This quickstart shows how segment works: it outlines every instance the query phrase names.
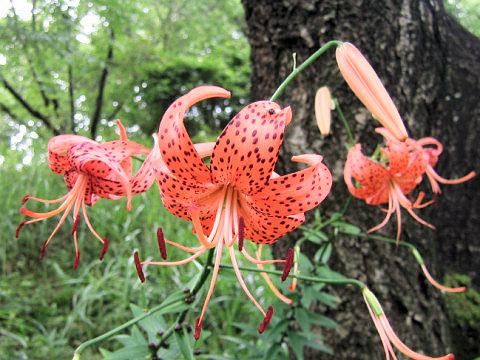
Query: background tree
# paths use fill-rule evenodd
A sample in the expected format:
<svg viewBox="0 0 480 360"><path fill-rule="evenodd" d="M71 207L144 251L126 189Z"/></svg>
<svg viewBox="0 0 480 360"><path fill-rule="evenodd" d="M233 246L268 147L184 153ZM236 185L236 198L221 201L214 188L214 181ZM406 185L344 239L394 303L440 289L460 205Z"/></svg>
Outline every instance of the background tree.
<svg viewBox="0 0 480 360"><path fill-rule="evenodd" d="M332 0L259 1L243 0L248 27L247 33L251 47L252 79L252 99L269 98L280 83L293 69L292 53L296 53L298 64L329 40L336 39L353 42L369 59L395 101L412 137L434 136L446 146L438 165L439 173L452 178L463 175L479 164L478 130L480 123L478 100L480 93L480 40L465 30L448 14L439 0L367 2ZM466 359L478 352L478 330L449 328L443 295L427 285L405 250L349 237L336 243L332 266L338 271L366 282L378 293L402 338L415 349L430 354L442 354L449 349ZM315 127L313 103L315 92L320 86L328 85L350 121L356 137L368 154L380 138L372 131L377 125L347 87L336 68L334 52L331 51L294 79L280 99L280 104L293 106L295 119L286 136L286 147L281 170L292 171L291 155L312 151L323 154L337 181L332 193L322 207L328 213L337 212L344 202L347 191L342 179L342 170L346 154L346 135L339 120L334 117L332 136L323 140ZM476 290L480 287L479 236L480 199L479 182L477 177L468 183L456 186L443 186L443 193L432 207L422 210L421 215L438 228L434 231L408 219L402 236L414 243L428 255L428 261L437 277L453 272L467 274ZM334 346L335 358L376 359L384 358L378 341L372 341L376 336L360 297L350 289L334 289L343 301L333 316L342 327L328 334L326 343ZM379 210L354 199L349 213L350 220L363 226L376 225L382 215ZM277 252L282 254L295 240L291 238L286 242L277 242ZM386 234L394 234L394 224L383 229Z"/></svg>

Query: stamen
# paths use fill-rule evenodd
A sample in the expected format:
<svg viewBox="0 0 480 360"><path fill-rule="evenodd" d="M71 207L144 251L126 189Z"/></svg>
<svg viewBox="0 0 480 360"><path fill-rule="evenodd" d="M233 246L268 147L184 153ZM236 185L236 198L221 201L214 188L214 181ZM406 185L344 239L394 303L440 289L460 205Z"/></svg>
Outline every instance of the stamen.
<svg viewBox="0 0 480 360"><path fill-rule="evenodd" d="M191 216L191 220L194 226L195 234L196 232L197 237L204 247L208 249L215 247L216 244L213 243L209 243L208 239L205 236L203 232L202 226L200 221L199 214L198 206L194 205L192 205L188 207L188 212L189 212Z"/></svg>
<svg viewBox="0 0 480 360"><path fill-rule="evenodd" d="M202 328L202 323L201 318L200 316L196 318L195 325L195 330L194 337L197 341L200 337L200 335Z"/></svg>
<svg viewBox="0 0 480 360"><path fill-rule="evenodd" d="M80 220L80 216L78 213L75 219L74 223L71 230L71 235L73 235L76 231Z"/></svg>
<svg viewBox="0 0 480 360"><path fill-rule="evenodd" d="M244 232L245 226L244 219L241 215L239 218L238 231L238 243L239 251L242 251L243 247L244 237Z"/></svg>
<svg viewBox="0 0 480 360"><path fill-rule="evenodd" d="M74 240L75 252L76 254L74 263L73 268L74 270L78 267L80 258L80 253L78 249L77 236L76 232L73 233Z"/></svg>
<svg viewBox="0 0 480 360"><path fill-rule="evenodd" d="M103 260L104 257L107 251L109 244L109 240L106 236L103 241L103 245L99 259L99 260Z"/></svg>
<svg viewBox="0 0 480 360"><path fill-rule="evenodd" d="M143 272L141 263L139 259L138 251L135 251L134 255L134 259L136 267L137 273L141 282L145 282L145 277Z"/></svg>
<svg viewBox="0 0 480 360"><path fill-rule="evenodd" d="M293 248L289 248L285 264L284 265L284 269L281 278L281 282L285 281L286 280L288 276L290 271L293 264L294 256L294 252Z"/></svg>
<svg viewBox="0 0 480 360"><path fill-rule="evenodd" d="M15 234L15 238L18 238L19 237L19 233L22 228L27 222L28 221L24 221L20 223L17 228Z"/></svg>
<svg viewBox="0 0 480 360"><path fill-rule="evenodd" d="M30 198L30 196L29 195L25 195L22 199L21 204L24 205Z"/></svg>
<svg viewBox="0 0 480 360"><path fill-rule="evenodd" d="M80 258L80 252L78 251L77 250L76 255L73 267L74 270L78 267Z"/></svg>
<svg viewBox="0 0 480 360"><path fill-rule="evenodd" d="M165 260L167 259L167 255L166 246L165 240L162 227L159 227L157 230L157 237L159 249L161 256L161 258Z"/></svg>
<svg viewBox="0 0 480 360"><path fill-rule="evenodd" d="M40 251L40 260L44 260L43 259L45 255L46 249L46 247L48 243L47 240L43 245Z"/></svg>
<svg viewBox="0 0 480 360"><path fill-rule="evenodd" d="M260 325L258 331L259 333L263 333L268 326L271 320L273 313L273 309L272 305L270 305L263 321Z"/></svg>

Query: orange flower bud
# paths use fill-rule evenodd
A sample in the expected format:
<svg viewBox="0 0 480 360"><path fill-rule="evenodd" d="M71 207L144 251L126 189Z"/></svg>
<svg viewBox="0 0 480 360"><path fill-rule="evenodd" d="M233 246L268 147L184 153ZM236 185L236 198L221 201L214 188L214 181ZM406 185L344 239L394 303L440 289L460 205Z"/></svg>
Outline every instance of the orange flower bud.
<svg viewBox="0 0 480 360"><path fill-rule="evenodd" d="M399 113L391 98L380 80L375 71L358 49L352 43L344 43L336 49L336 57L339 68L345 80L356 95L380 123L391 132L394 136L400 140L405 140L408 136L406 129Z"/></svg>
<svg viewBox="0 0 480 360"><path fill-rule="evenodd" d="M327 136L330 132L331 116L331 109L332 101L330 92L328 87L322 87L316 92L315 101L315 115L318 126L320 131L323 136Z"/></svg>

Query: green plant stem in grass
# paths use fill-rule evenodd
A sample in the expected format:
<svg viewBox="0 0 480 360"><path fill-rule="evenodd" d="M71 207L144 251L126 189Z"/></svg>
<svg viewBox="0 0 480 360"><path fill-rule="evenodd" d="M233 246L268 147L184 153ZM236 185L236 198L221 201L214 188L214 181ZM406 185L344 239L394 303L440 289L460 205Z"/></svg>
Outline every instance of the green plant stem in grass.
<svg viewBox="0 0 480 360"><path fill-rule="evenodd" d="M361 290L368 287L362 282L358 280L349 278L339 278L335 279L310 276L305 276L297 274L291 274L287 277L292 277L301 280L325 284L352 285L358 286ZM247 267L239 266L240 270L253 272L264 273L272 274L282 276L283 271L272 270L262 269ZM227 269L233 269L232 265L225 264L221 264L220 267Z"/></svg>
<svg viewBox="0 0 480 360"><path fill-rule="evenodd" d="M207 261L203 267L202 271L192 290L191 291L171 300L158 305L142 315L138 316L123 324L93 339L91 339L79 345L74 353L73 360L80 360L82 352L88 347L113 336L123 330L137 323L147 317L171 305L181 301L185 301L185 299L196 295L206 281L210 270L209 269L213 256L213 249L210 249L208 256ZM163 341L170 336L176 324L184 319L188 310L188 308L178 316L177 320L171 328L169 328L162 338Z"/></svg>
<svg viewBox="0 0 480 360"><path fill-rule="evenodd" d="M338 100L335 97L333 100L335 105L335 109L338 113L341 120L346 130L349 139L349 143L347 144L346 144L348 149L350 149L355 143L353 136L347 121L340 107Z"/></svg>
<svg viewBox="0 0 480 360"><path fill-rule="evenodd" d="M203 285L209 273L209 269L212 264L213 254L215 250L211 249L208 254L207 260L202 270L202 273L190 293L192 295L196 295ZM187 314L190 309L187 309L180 313L175 321L164 333L159 341L161 343L165 341L172 335L175 328L177 324L183 323Z"/></svg>
<svg viewBox="0 0 480 360"><path fill-rule="evenodd" d="M286 79L282 83L277 89L269 101L276 101L277 99L291 80L297 76L301 71L307 67L321 55L330 48L335 46L339 46L343 43L340 41L334 40L327 43L318 50L313 54L298 67L294 67L294 69Z"/></svg>
<svg viewBox="0 0 480 360"><path fill-rule="evenodd" d="M407 242L401 241L396 242L398 241L397 240L378 235L373 235L361 233L354 235L364 238L368 238L379 241L386 242L402 246L408 247L412 252L417 261L420 265L424 264L423 258L421 256L419 252L413 244ZM342 234L348 234L341 231L339 232Z"/></svg>

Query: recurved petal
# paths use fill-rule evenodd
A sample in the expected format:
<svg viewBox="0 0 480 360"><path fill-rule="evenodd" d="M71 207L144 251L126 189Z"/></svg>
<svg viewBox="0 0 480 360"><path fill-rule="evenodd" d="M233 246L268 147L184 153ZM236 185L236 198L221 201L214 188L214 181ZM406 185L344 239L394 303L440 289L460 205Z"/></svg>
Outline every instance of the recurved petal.
<svg viewBox="0 0 480 360"><path fill-rule="evenodd" d="M184 126L184 117L186 110L194 104L205 99L215 97L230 97L230 92L219 87L211 86L202 86L194 89L178 99L168 108L162 119L158 133L159 139L159 144L161 155L166 165L172 174L179 179L187 181L192 184L200 182L203 183L211 181L210 170L202 160L194 146L189 135Z"/></svg>
<svg viewBox="0 0 480 360"><path fill-rule="evenodd" d="M59 135L50 139L48 143L48 159L50 168L54 173L63 174L67 171L71 169L66 152L73 146L84 142L96 144L96 142L88 138L82 136L74 135Z"/></svg>
<svg viewBox="0 0 480 360"><path fill-rule="evenodd" d="M278 104L267 101L260 101L251 104L241 110L226 127L218 139L212 154L210 166L214 183L224 184L229 183L236 186L242 192L249 195L259 192L269 180L273 171L278 156L278 152L283 140L285 126L291 121L292 114L289 107L282 110Z"/></svg>
<svg viewBox="0 0 480 360"><path fill-rule="evenodd" d="M239 213L243 216L245 224L244 233L245 238L260 244L269 244L274 242L287 233L294 230L304 222L305 218L303 213L301 213L289 216L278 216L265 214L251 207L242 195L240 198L240 206Z"/></svg>
<svg viewBox="0 0 480 360"><path fill-rule="evenodd" d="M286 175L270 179L268 183L262 191L252 196L247 196L246 199L250 206L264 213L280 216L287 216L308 211L320 204L330 192L332 184L332 176L329 170L322 162L322 156L314 154L306 154L293 157L292 160L309 164L311 166L305 169Z"/></svg>
<svg viewBox="0 0 480 360"><path fill-rule="evenodd" d="M93 143L87 143L86 142L73 146L68 152L69 160L72 167L78 172L85 175L98 178L98 180L95 184L91 183L94 187L93 191L96 193L96 186L104 180L107 188L111 188L111 194L118 195L125 195L130 197L131 193L128 178L120 164L116 161L114 157L106 152L100 145ZM116 181L117 184L113 183L112 180Z"/></svg>
<svg viewBox="0 0 480 360"><path fill-rule="evenodd" d="M370 160L361 153L361 144L357 144L349 150L344 169L344 179L347 186L352 195L358 198L367 199L378 194L379 192L388 187L388 182L390 179L390 174L384 167ZM352 178L356 180L362 187L356 187L353 183Z"/></svg>

